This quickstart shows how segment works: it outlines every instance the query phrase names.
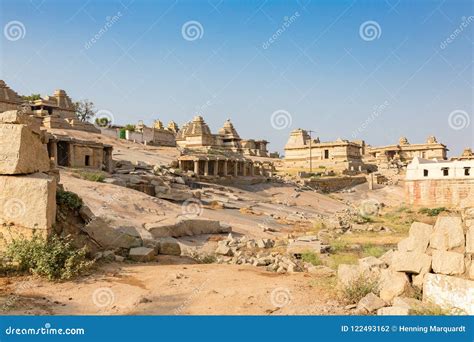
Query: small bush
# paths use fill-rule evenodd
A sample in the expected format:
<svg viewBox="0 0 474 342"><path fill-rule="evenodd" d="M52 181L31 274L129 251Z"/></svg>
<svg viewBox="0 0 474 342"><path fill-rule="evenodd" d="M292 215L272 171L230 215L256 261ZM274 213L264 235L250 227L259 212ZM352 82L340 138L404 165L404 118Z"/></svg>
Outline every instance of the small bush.
<svg viewBox="0 0 474 342"><path fill-rule="evenodd" d="M450 315L450 311L439 306L434 304L421 304L423 305L413 307L413 308L409 309L409 314L412 315L420 315L435 316L439 316Z"/></svg>
<svg viewBox="0 0 474 342"><path fill-rule="evenodd" d="M387 250L387 249L382 246L372 245L371 244L364 246L363 249L364 254L378 258L384 254Z"/></svg>
<svg viewBox="0 0 474 342"><path fill-rule="evenodd" d="M25 271L48 278L49 280L64 279L70 279L80 274L91 266L93 262L86 259L86 252L84 248L78 250L73 247L70 241L66 238L62 238L54 235L47 239L35 234L31 239L21 238L13 240L7 247L6 256L18 263L20 271Z"/></svg>
<svg viewBox="0 0 474 342"><path fill-rule="evenodd" d="M421 208L419 211L419 213L424 214L431 217L436 216L437 216L442 212L446 211L448 210L444 207L438 207L436 208L431 208L433 209L427 208Z"/></svg>
<svg viewBox="0 0 474 342"><path fill-rule="evenodd" d="M373 218L368 216L362 215L358 215L358 217L356 219L356 223L363 224L367 223L371 223L375 222Z"/></svg>
<svg viewBox="0 0 474 342"><path fill-rule="evenodd" d="M58 205L63 205L73 210L78 210L83 204L83 202L81 198L76 194L72 192L62 190L58 190L56 193L56 200Z"/></svg>
<svg viewBox="0 0 474 342"><path fill-rule="evenodd" d="M215 255L214 255L208 254L210 255L205 255L200 257L198 260L200 263L205 264L209 264L216 263L217 261L217 259Z"/></svg>
<svg viewBox="0 0 474 342"><path fill-rule="evenodd" d="M379 279L376 277L371 277L366 274L362 273L355 278L346 286L342 287L342 296L344 301L350 304L358 303L361 299L371 292L378 295L379 293Z"/></svg>
<svg viewBox="0 0 474 342"><path fill-rule="evenodd" d="M317 266L322 264L322 262L320 258L316 253L307 251L309 252L306 252L302 253L301 258L302 261L305 262L312 264L313 266Z"/></svg>
<svg viewBox="0 0 474 342"><path fill-rule="evenodd" d="M330 249L332 253L337 253L345 251L347 249L348 243L344 241L339 240L335 240L331 242L330 243Z"/></svg>
<svg viewBox="0 0 474 342"><path fill-rule="evenodd" d="M81 170L76 172L79 176L81 178L85 180L96 182L103 182L105 178L105 177L104 173L100 172L88 171Z"/></svg>

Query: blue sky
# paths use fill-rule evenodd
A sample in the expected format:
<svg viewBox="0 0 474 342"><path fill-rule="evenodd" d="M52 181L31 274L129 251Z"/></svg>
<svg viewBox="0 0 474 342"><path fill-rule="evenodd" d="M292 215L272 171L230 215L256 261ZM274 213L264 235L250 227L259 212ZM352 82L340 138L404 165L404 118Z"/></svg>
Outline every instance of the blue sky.
<svg viewBox="0 0 474 342"><path fill-rule="evenodd" d="M296 128L312 129L324 142L338 138L361 139L372 145L396 144L400 136L407 136L411 143L424 142L429 135L434 135L451 149L450 155L457 155L466 147L473 147L474 133L473 110L473 69L474 11L471 1L314 1L154 1L132 0L111 1L0 0L0 26L4 34L0 37L0 77L21 94L39 93L46 96L58 88L65 89L75 100L87 98L95 103L97 109L111 111L116 124L134 123L141 120L149 124L158 118L165 122L173 119L180 125L198 113L203 116L215 133L227 118L231 118L242 138L263 138L270 141L269 149L282 151L290 131ZM184 24L197 21L197 36L182 31ZM19 38L7 30L13 21L21 23ZM88 45L96 34L100 38ZM108 21L110 27L101 34Z"/></svg>

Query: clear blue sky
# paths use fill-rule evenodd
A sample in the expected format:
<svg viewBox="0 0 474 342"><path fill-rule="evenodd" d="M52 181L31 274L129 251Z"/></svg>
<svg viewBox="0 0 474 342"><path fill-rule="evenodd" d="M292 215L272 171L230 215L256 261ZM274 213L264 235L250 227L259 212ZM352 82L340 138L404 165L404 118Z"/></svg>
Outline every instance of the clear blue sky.
<svg viewBox="0 0 474 342"><path fill-rule="evenodd" d="M400 1L396 0L378 1L157 1L131 0L111 1L0 0L0 58L0 77L21 94L39 93L43 95L52 94L55 88L63 88L76 100L86 98L93 101L98 109L111 111L117 124L134 123L140 119L148 123L158 118L166 123L173 118L180 125L198 113L202 114L214 133L230 117L242 138L263 138L270 141L270 150L282 151L291 129L300 128L313 129L322 141L358 137L373 145L393 144L404 134L412 142L425 142L427 135L434 135L451 149L450 155L457 155L466 147L472 147L474 134L473 103L473 53L474 11L471 1ZM291 117L291 125L283 121L284 129L275 129L271 122L272 112L287 111ZM199 37L183 34L182 27L189 21L196 21L201 25ZM5 28L13 21L21 22L20 39ZM360 29L362 24L369 21L375 22L374 31ZM112 23L106 32L98 34L108 21ZM97 34L101 35L96 42L85 46ZM374 107L385 106L373 116ZM361 126L372 115L369 125Z"/></svg>

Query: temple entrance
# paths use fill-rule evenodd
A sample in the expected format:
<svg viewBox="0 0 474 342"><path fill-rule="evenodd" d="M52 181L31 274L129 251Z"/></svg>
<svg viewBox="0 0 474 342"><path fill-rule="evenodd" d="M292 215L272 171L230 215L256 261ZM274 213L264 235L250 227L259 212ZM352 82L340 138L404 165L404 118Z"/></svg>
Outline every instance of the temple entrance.
<svg viewBox="0 0 474 342"><path fill-rule="evenodd" d="M57 162L59 166L68 166L69 164L69 142L59 141L57 144L58 160Z"/></svg>

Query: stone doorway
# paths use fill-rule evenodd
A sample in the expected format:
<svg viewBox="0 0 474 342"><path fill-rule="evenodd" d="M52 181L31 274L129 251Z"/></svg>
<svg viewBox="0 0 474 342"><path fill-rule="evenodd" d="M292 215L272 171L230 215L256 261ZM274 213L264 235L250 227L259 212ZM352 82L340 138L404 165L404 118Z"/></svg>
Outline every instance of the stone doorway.
<svg viewBox="0 0 474 342"><path fill-rule="evenodd" d="M57 144L58 156L58 160L57 162L59 166L68 166L69 164L69 142L59 141Z"/></svg>

